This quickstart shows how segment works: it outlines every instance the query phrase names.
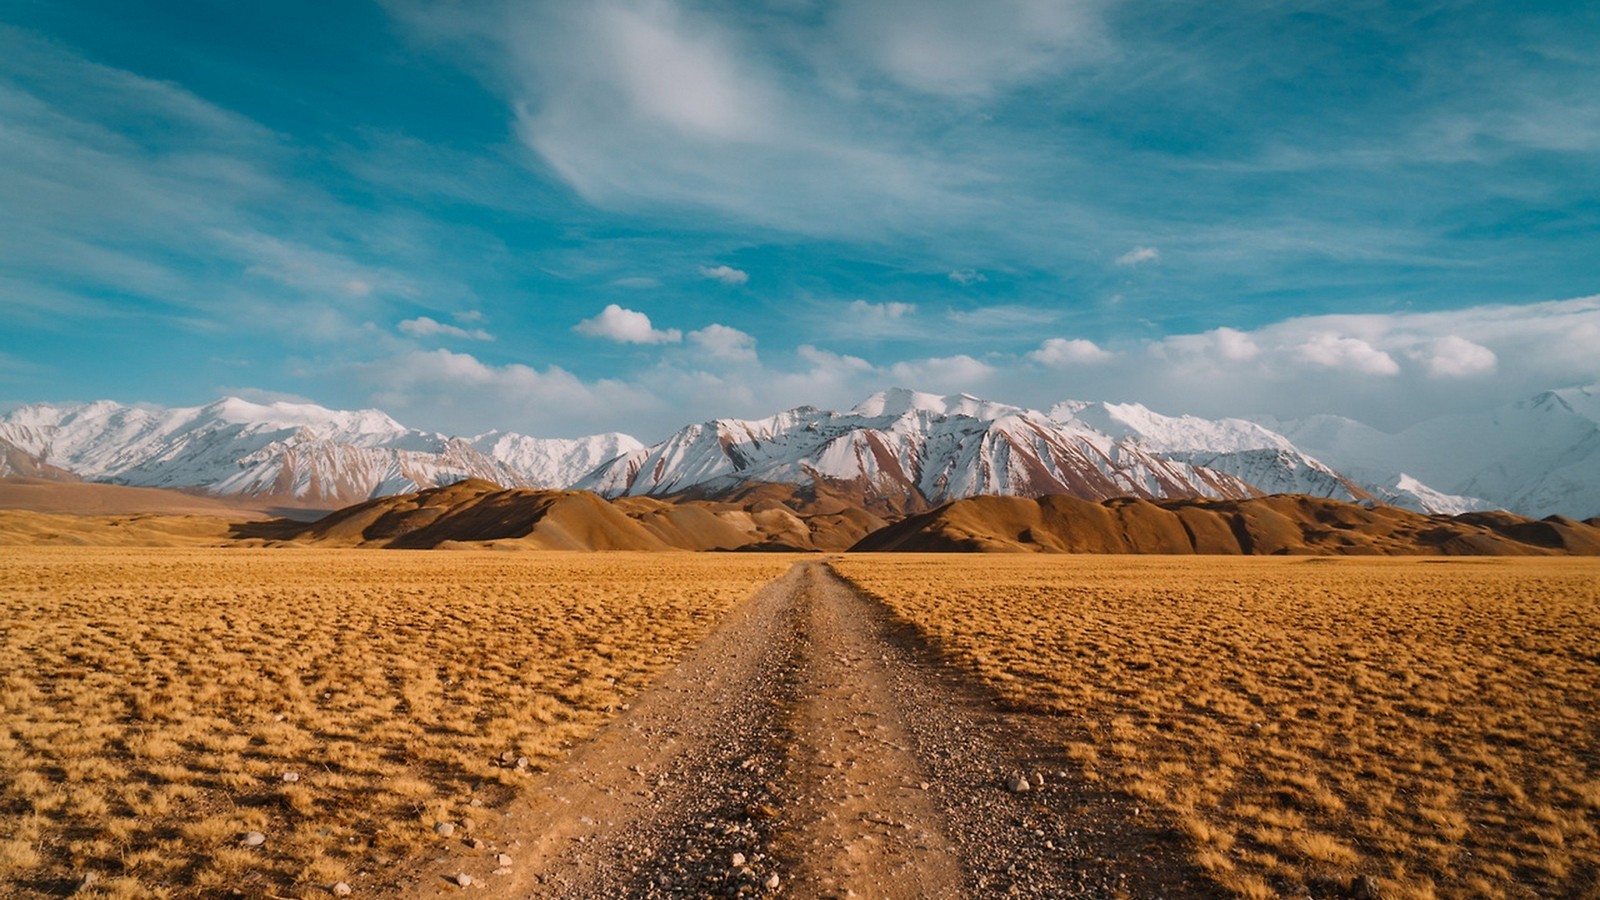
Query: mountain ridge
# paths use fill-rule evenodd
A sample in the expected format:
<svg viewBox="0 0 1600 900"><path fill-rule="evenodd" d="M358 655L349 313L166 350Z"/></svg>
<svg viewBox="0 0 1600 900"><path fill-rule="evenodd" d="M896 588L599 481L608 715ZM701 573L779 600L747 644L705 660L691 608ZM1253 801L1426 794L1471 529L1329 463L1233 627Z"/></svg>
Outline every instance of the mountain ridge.
<svg viewBox="0 0 1600 900"><path fill-rule="evenodd" d="M1166 416L1138 404L1067 400L1041 411L962 394L938 395L899 388L878 392L842 413L803 405L757 419L718 418L686 426L650 446L622 433L549 440L501 430L457 437L406 427L379 409L335 411L307 403L255 403L231 396L199 407L173 408L112 403L32 404L0 417L0 475L70 479L191 491L316 508L332 508L475 478L518 489L587 489L612 499L629 497L720 499L763 484L787 485L793 498L821 498L891 516L925 512L951 500L984 495L1037 497L1063 493L1097 501L1116 497L1240 499L1283 492L1451 515L1495 508L1579 518L1600 511L1600 388L1554 390L1476 417L1442 417L1395 436L1333 415L1287 420Z"/></svg>

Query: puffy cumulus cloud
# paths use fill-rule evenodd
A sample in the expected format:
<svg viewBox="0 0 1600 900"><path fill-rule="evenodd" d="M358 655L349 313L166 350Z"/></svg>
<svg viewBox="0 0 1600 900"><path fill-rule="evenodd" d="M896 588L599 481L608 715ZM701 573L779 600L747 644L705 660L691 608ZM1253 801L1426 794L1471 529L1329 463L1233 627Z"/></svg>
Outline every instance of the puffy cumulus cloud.
<svg viewBox="0 0 1600 900"><path fill-rule="evenodd" d="M681 342L683 335L679 329L654 329L649 317L644 313L623 308L617 304L608 304L600 313L577 324L572 330L586 336L606 339L621 343L645 344L649 345Z"/></svg>
<svg viewBox="0 0 1600 900"><path fill-rule="evenodd" d="M357 377L369 387L372 403L405 420L422 422L428 427L460 434L478 433L489 428L524 429L542 436L575 436L617 429L631 418L648 412L659 400L623 381L610 379L587 381L554 364L542 370L522 363L492 365L470 354L437 349L412 351L354 366Z"/></svg>
<svg viewBox="0 0 1600 900"><path fill-rule="evenodd" d="M712 266L701 266L699 270L701 276L731 286L745 285L749 279L748 273L742 270L725 265Z"/></svg>
<svg viewBox="0 0 1600 900"><path fill-rule="evenodd" d="M1431 376L1446 378L1459 378L1494 373L1498 363L1498 356L1488 348L1456 335L1447 335L1413 351L1413 358L1421 359Z"/></svg>
<svg viewBox="0 0 1600 900"><path fill-rule="evenodd" d="M965 354L959 354L950 357L922 359L895 363L886 370L895 384L913 384L930 391L941 393L969 392L984 389L996 372L995 367Z"/></svg>
<svg viewBox="0 0 1600 900"><path fill-rule="evenodd" d="M1054 368L1102 363L1114 358L1115 354L1100 347L1092 341L1085 339L1050 338L1046 340L1037 349L1026 354L1027 359L1042 365Z"/></svg>
<svg viewBox="0 0 1600 900"><path fill-rule="evenodd" d="M869 372L874 369L873 365L863 358L829 351L808 344L799 346L796 351L797 357L808 364L813 371L824 370Z"/></svg>
<svg viewBox="0 0 1600 900"><path fill-rule="evenodd" d="M701 329L690 331L687 336L690 342L696 347L712 357L725 360L745 362L754 362L757 358L755 338L747 333L729 326L713 323Z"/></svg>
<svg viewBox="0 0 1600 900"><path fill-rule="evenodd" d="M1147 246L1138 246L1119 256L1114 262L1116 266L1129 267L1159 260L1160 254L1158 248Z"/></svg>
<svg viewBox="0 0 1600 900"><path fill-rule="evenodd" d="M461 327L437 321L427 316L420 316L416 318L401 321L398 325L400 331L414 338L423 339L434 337L447 337L473 340L490 341L494 340L493 335L481 328L469 330Z"/></svg>
<svg viewBox="0 0 1600 900"><path fill-rule="evenodd" d="M1312 365L1322 367L1375 375L1397 375L1400 371L1400 367L1393 357L1362 339L1329 333L1316 335L1293 348L1299 358Z"/></svg>
<svg viewBox="0 0 1600 900"><path fill-rule="evenodd" d="M1600 382L1600 297L1519 306L1485 306L1445 312L1298 317L1247 330L1223 328L1148 341L1147 352L1111 354L1097 346L1060 337L1015 352L887 360L844 354L808 343L786 352L764 346L759 359L745 333L719 324L690 332L685 350L663 354L616 379L584 380L556 366L489 365L463 353L398 349L393 358L364 368L374 403L422 427L486 430L494 426L552 435L621 429L653 441L686 423L722 416L759 417L803 403L845 410L879 389L900 385L937 393L968 392L993 400L1044 409L1064 399L1139 401L1163 413L1211 416L1266 414L1285 419L1321 413L1347 415L1391 431L1441 413L1474 411L1524 399L1549 388ZM1492 372L1463 392L1459 378Z"/></svg>
<svg viewBox="0 0 1600 900"><path fill-rule="evenodd" d="M947 277L951 282L965 287L975 284L987 282L987 278L984 274L973 269L962 269L949 272Z"/></svg>
<svg viewBox="0 0 1600 900"><path fill-rule="evenodd" d="M1261 348L1250 335L1232 328L1222 327L1198 334L1174 335L1150 344L1152 354L1164 359L1207 359L1222 363L1237 363L1254 359L1260 354Z"/></svg>

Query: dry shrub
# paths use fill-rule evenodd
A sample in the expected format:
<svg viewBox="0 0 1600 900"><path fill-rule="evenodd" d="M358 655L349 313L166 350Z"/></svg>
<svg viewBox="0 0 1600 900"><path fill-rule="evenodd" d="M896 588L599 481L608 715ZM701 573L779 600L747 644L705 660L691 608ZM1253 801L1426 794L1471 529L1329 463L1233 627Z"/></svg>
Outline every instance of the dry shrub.
<svg viewBox="0 0 1600 900"><path fill-rule="evenodd" d="M1024 708L1067 714L1047 721L1087 724L1061 736L1073 761L1137 798L1166 808L1202 867L1238 896L1304 896L1312 883L1366 874L1392 897L1469 896L1543 897L1592 894L1600 874L1596 710L1600 710L1600 562L1585 559L1471 560L1342 559L1309 566L1304 560L1262 558L852 556L835 564L839 571L922 629L946 654Z"/></svg>
<svg viewBox="0 0 1600 900"><path fill-rule="evenodd" d="M89 896L135 897L239 891L250 896L323 894L334 880L372 888L386 867L432 842L432 819L461 813L474 800L491 807L506 802L527 776L498 762L504 752L547 764L591 732L655 675L701 638L723 612L791 565L791 559L674 554L552 554L62 548L7 550L0 567L0 839L0 894L27 893L33 885L74 884L93 871ZM268 835L265 847L245 848L239 838L252 829Z"/></svg>

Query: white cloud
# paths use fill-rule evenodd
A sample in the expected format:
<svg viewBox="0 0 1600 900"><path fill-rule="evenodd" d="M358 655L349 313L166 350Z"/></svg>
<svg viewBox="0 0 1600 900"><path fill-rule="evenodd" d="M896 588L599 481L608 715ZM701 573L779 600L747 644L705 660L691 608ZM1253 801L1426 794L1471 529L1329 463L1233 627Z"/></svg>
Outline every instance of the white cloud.
<svg viewBox="0 0 1600 900"><path fill-rule="evenodd" d="M718 265L714 267L701 266L699 271L702 276L731 286L744 285L750 280L747 272L725 265Z"/></svg>
<svg viewBox="0 0 1600 900"><path fill-rule="evenodd" d="M632 276L614 279L609 284L614 287L638 290L659 288L663 285L660 279L646 276Z"/></svg>
<svg viewBox="0 0 1600 900"><path fill-rule="evenodd" d="M983 4L966 0L921 0L913 4L883 2L842 4L835 25L842 40L891 77L909 88L946 97L968 99L988 96L1005 87L1029 81L1044 74L1100 57L1103 47L1103 32L1099 19L1101 3L1054 0L992 0Z"/></svg>
<svg viewBox="0 0 1600 900"><path fill-rule="evenodd" d="M977 329L1002 332L1012 331L1036 333L1039 327L1055 322L1062 317L1061 311L1012 304L981 307L968 310L950 310L945 316L951 324L963 329Z"/></svg>
<svg viewBox="0 0 1600 900"><path fill-rule="evenodd" d="M622 343L649 344L677 343L682 340L682 332L678 329L659 330L653 327L650 318L644 313L623 308L616 304L609 304L595 317L581 321L573 330L586 336L602 338Z"/></svg>
<svg viewBox="0 0 1600 900"><path fill-rule="evenodd" d="M753 336L733 327L713 323L701 329L689 332L687 336L690 342L713 357L733 361L753 362L757 359L756 340Z"/></svg>
<svg viewBox="0 0 1600 900"><path fill-rule="evenodd" d="M1044 341L1039 348L1027 354L1025 358L1048 367L1062 367L1102 363L1114 358L1115 354L1103 349L1090 340L1078 339L1051 338Z"/></svg>
<svg viewBox="0 0 1600 900"><path fill-rule="evenodd" d="M963 286L970 286L974 284L987 282L987 278L984 274L973 269L964 269L948 272L948 278L951 282Z"/></svg>
<svg viewBox="0 0 1600 900"><path fill-rule="evenodd" d="M588 382L553 364L542 370L520 363L498 366L486 364L469 354L440 349L414 351L356 366L357 376L372 386L371 402L405 421L425 421L427 426L465 435L485 430L485 422L500 428L529 428L547 436L574 436L608 430L650 411L660 401L635 386L611 379Z"/></svg>
<svg viewBox="0 0 1600 900"><path fill-rule="evenodd" d="M893 301L881 303L873 303L858 299L848 304L847 311L855 321L869 323L882 323L899 321L915 313L917 309L917 304Z"/></svg>
<svg viewBox="0 0 1600 900"><path fill-rule="evenodd" d="M1159 260L1160 254L1158 248L1146 246L1138 246L1118 257L1113 263L1118 266L1128 267Z"/></svg>
<svg viewBox="0 0 1600 900"><path fill-rule="evenodd" d="M915 385L919 388L942 393L970 392L982 389L997 370L992 366L963 353L949 357L904 361L891 366L886 370L896 384Z"/></svg>
<svg viewBox="0 0 1600 900"><path fill-rule="evenodd" d="M882 237L887 229L918 228L932 215L957 214L972 222L991 206L987 195L969 189L985 177L971 161L937 151L913 125L882 116L882 106L849 84L864 75L882 81L863 59L848 59L831 45L833 15L812 17L809 23L753 6L733 14L678 0L612 0L559 4L432 4L416 0L391 0L389 7L428 40L454 42L453 50L492 73L514 118L517 138L554 174L593 205L611 210L665 212L703 221L707 213L807 234ZM851 70L834 74L835 63Z"/></svg>
<svg viewBox="0 0 1600 900"><path fill-rule="evenodd" d="M855 356L840 354L818 348L812 345L800 345L796 351L797 356L815 369L827 369L839 371L869 372L873 370L873 365L865 359Z"/></svg>
<svg viewBox="0 0 1600 900"><path fill-rule="evenodd" d="M349 295L355 297L365 297L371 294L372 290L372 286L366 281L358 279L351 279L344 284L344 291Z"/></svg>
<svg viewBox="0 0 1600 900"><path fill-rule="evenodd" d="M1398 375L1401 366L1386 352L1378 349L1360 338L1346 337L1331 333L1322 333L1314 336L1295 348L1301 359L1315 366L1344 370L1373 375Z"/></svg>
<svg viewBox="0 0 1600 900"><path fill-rule="evenodd" d="M401 321L398 326L400 331L415 338L444 337L488 341L494 340L493 335L482 329L474 329L470 330L437 321L426 315L415 318Z"/></svg>
<svg viewBox="0 0 1600 900"><path fill-rule="evenodd" d="M1447 335L1413 351L1413 357L1422 360L1431 376L1447 378L1459 378L1491 373L1497 368L1498 358L1492 350L1456 335Z"/></svg>
<svg viewBox="0 0 1600 900"><path fill-rule="evenodd" d="M1174 335L1151 344L1152 353L1161 358L1184 359L1209 359L1224 363L1236 363L1255 359L1261 352L1259 345L1248 334L1228 327L1222 327L1198 334Z"/></svg>
<svg viewBox="0 0 1600 900"><path fill-rule="evenodd" d="M720 416L762 416L802 403L844 410L877 390L899 385L940 393L967 392L995 400L1044 409L1063 399L1061 379L1041 377L1039 366L1055 359L1094 361L1071 369L1072 398L1141 402L1161 412L1214 416L1265 413L1286 418L1325 412L1353 416L1387 429L1445 412L1478 410L1525 398L1551 387L1600 382L1600 360L1592 350L1600 338L1600 297L1520 306L1485 306L1447 312L1300 317L1245 330L1221 328L1148 342L1148 352L1096 358L1093 347L1066 339L1047 340L1031 352L916 358L890 364L801 344L787 366L756 357L737 329L712 325L686 335L690 348L663 356L623 379L584 380L558 367L492 366L447 350L404 352L365 367L375 403L414 425L464 431L501 427L548 435L621 429L654 441L682 424ZM1473 391L1463 391L1457 379L1488 363L1475 346L1495 355L1494 377L1473 382ZM1382 377L1340 377L1345 371ZM708 364L730 359L731 367Z"/></svg>

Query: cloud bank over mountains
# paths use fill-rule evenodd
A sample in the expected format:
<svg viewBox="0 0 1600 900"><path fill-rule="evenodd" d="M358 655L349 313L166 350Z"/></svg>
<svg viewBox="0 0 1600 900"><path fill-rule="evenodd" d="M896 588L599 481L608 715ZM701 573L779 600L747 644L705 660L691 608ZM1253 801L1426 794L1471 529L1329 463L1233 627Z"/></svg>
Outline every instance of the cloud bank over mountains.
<svg viewBox="0 0 1600 900"><path fill-rule="evenodd" d="M1439 413L1480 410L1556 387L1600 381L1600 296L1519 307L1475 307L1448 313L1300 317L1248 331L1227 328L1103 346L1082 338L1050 337L1017 352L873 360L810 344L759 351L755 337L716 322L687 332L657 329L649 319L602 314L582 325L597 336L655 346L653 361L636 377L585 380L560 367L492 366L466 353L443 349L413 352L363 369L375 403L409 418L430 417L428 427L469 431L499 413L532 420L551 408L572 411L582 424L562 423L567 430L626 430L648 437L681 423L722 415L758 416L777 408L807 404L841 407L888 384L914 384L942 393L970 392L1015 398L1020 403L1045 405L1064 396L1104 397L1215 416L1261 413L1286 418L1331 411L1396 429ZM948 317L912 308L890 313L869 305L865 322L893 319L909 328L948 327ZM436 409L443 396L456 396L451 417L439 418ZM629 323L603 335L597 322ZM861 311L851 303L841 313Z"/></svg>

